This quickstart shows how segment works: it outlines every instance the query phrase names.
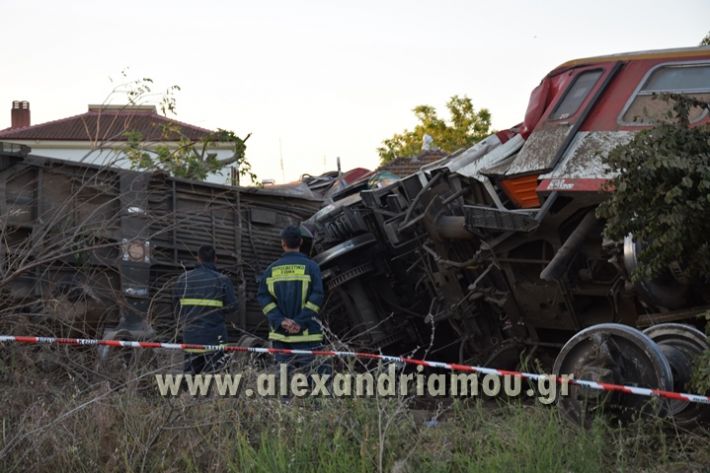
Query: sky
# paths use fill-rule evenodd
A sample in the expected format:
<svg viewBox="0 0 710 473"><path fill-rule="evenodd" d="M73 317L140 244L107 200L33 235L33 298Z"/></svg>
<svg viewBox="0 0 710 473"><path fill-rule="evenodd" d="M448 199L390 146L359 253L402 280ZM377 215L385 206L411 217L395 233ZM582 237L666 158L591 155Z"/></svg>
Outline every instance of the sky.
<svg viewBox="0 0 710 473"><path fill-rule="evenodd" d="M242 1L76 1L0 0L3 40L3 70L0 81L0 129L9 127L12 100L29 100L33 124L86 112L87 105L105 102L126 69L130 79L150 77L159 91L178 84L176 119L202 127L231 129L241 136L251 133L246 154L259 177L283 182L334 169L339 156L343 169L378 166L377 148L383 139L417 124L411 109L420 104L434 105L444 117L447 98L457 94L470 96L476 108L489 108L495 129L505 129L522 121L530 93L549 70L570 59L610 53L697 45L710 29L710 0L642 1L477 1L361 0L357 2L276 0ZM110 96L111 103L125 103L120 95Z"/></svg>

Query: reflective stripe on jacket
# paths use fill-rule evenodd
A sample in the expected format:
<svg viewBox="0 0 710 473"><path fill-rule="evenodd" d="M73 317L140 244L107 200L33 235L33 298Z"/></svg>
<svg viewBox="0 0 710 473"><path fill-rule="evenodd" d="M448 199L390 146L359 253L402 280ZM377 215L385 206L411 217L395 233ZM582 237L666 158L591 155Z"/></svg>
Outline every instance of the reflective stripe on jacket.
<svg viewBox="0 0 710 473"><path fill-rule="evenodd" d="M201 264L192 270L181 274L177 281L173 295L177 307L179 324L183 329L183 339L184 343L209 344L221 344L227 342L227 334L225 320L226 316L237 308L237 301L233 285L228 277L218 272L214 264Z"/></svg>
<svg viewBox="0 0 710 473"><path fill-rule="evenodd" d="M288 343L311 342L318 342L324 340L318 316L324 297L323 283L318 265L302 253L298 252L285 252L281 258L269 266L260 278L257 298L264 314L268 317L270 328L269 339ZM290 334L280 326L285 317L293 320L302 328L298 334Z"/></svg>

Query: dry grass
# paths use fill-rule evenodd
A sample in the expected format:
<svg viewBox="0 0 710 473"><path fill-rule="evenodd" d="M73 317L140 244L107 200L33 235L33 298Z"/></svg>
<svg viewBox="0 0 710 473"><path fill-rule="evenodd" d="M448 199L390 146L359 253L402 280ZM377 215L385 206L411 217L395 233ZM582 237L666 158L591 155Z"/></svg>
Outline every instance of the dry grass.
<svg viewBox="0 0 710 473"><path fill-rule="evenodd" d="M599 419L590 430L580 430L565 423L554 408L511 403L453 402L436 413L411 409L403 399L302 399L286 405L275 399L219 398L160 398L151 372L165 372L172 357L157 352L134 360L135 354L113 354L108 363L97 365L95 352L90 349L5 346L0 353L1 409L0 463L2 471L60 472L65 471L141 472L145 471L188 472L331 472L485 472L578 472L621 471L625 472L710 471L709 433L705 432L680 432L667 421L647 420L625 427L610 427ZM438 414L438 425L429 426L424 421ZM253 366L259 362L244 359L239 362Z"/></svg>

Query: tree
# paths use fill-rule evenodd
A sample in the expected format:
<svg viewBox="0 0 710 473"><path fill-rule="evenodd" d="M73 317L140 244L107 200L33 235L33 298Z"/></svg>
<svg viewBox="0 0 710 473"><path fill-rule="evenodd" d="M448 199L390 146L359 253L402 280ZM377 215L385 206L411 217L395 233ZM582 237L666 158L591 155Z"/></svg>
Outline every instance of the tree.
<svg viewBox="0 0 710 473"><path fill-rule="evenodd" d="M490 134L491 118L490 112L486 108L476 111L470 98L466 96L453 95L446 105L450 115L450 123L446 122L438 116L434 107L427 105L420 105L412 109L419 122L412 131L405 130L383 141L382 146L377 149L382 163L388 162L398 157L414 156L421 151L424 135L432 136L434 145L443 151L452 152L461 148L469 147Z"/></svg>
<svg viewBox="0 0 710 473"><path fill-rule="evenodd" d="M252 168L245 155L247 141L251 134L242 138L232 131L221 128L197 140L191 139L181 133L180 127L169 122L160 126L161 140L155 143L148 143L140 132L128 129L123 133L127 143L119 150L129 159L132 169L144 171L163 171L173 176L196 180L205 180L210 174L219 172L232 166L236 167L239 176L249 177L253 184L257 182L257 176L252 172ZM124 84L124 91L131 105L138 105L152 94L153 82L151 78L144 78ZM159 102L159 108L163 116L176 115L176 104L175 93L180 90L179 86L173 85L164 92ZM225 159L219 159L214 146L227 143L232 152L232 156Z"/></svg>
<svg viewBox="0 0 710 473"><path fill-rule="evenodd" d="M160 171L165 172L173 176L196 180L205 180L210 174L221 171L230 166L235 166L240 176L248 176L252 182L257 182L257 176L252 172L251 165L245 157L246 143L251 134L242 139L232 131L221 129L207 135L198 140L192 140L181 134L177 126L164 125L161 132L164 137L170 139L173 143L146 144L141 133L136 131L125 131L127 142L123 149L130 162L133 169L145 171ZM217 143L229 143L233 152L232 156L226 159L219 159L213 148Z"/></svg>
<svg viewBox="0 0 710 473"><path fill-rule="evenodd" d="M710 32L708 32L708 33L703 39L700 43L700 46L710 46Z"/></svg>
<svg viewBox="0 0 710 473"><path fill-rule="evenodd" d="M615 148L604 161L611 171L618 173L612 181L614 193L597 209L597 215L606 219L605 236L613 240L620 240L630 234L640 243L639 266L632 276L635 281L653 279L673 264L677 270L673 273L681 278L702 283L710 281L710 165L710 125L689 127L689 112L695 107L710 108L710 104L686 96L670 95L662 98L673 102L672 120L639 133L627 144Z"/></svg>
<svg viewBox="0 0 710 473"><path fill-rule="evenodd" d="M597 210L597 216L607 219L604 232L606 237L618 241L631 234L641 247L637 268L631 276L633 281L650 280L673 265L675 277L701 285L710 283L710 243L708 239L710 232L710 125L689 128L689 111L695 107L710 108L710 103L674 94L662 98L673 102L675 114L673 120L637 134L632 141L613 150L604 161L611 170L619 173L612 183L613 191L608 199ZM696 361L691 383L699 392L710 392L710 350L706 350ZM706 311L705 316L707 320L706 333L710 334L710 311Z"/></svg>

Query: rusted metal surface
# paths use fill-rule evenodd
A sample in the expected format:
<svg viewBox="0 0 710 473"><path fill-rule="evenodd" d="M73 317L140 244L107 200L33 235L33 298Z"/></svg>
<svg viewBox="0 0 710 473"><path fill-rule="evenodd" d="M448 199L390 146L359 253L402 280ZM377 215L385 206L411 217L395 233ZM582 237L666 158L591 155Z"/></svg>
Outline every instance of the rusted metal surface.
<svg viewBox="0 0 710 473"><path fill-rule="evenodd" d="M257 277L266 266L281 254L279 231L288 224L298 224L320 209L322 201L264 189L241 189L117 169L110 169L59 160L28 156L7 162L0 171L1 230L3 251L0 255L0 290L5 295L0 310L3 314L32 313L72 318L69 330L94 330L117 326L137 334L168 336L177 333L171 298L172 282L179 273L194 266L197 249L205 243L216 247L219 268L231 277L236 287L242 286L246 301L245 314L230 321L236 329L264 336L266 332L265 320L255 299Z"/></svg>
<svg viewBox="0 0 710 473"><path fill-rule="evenodd" d="M701 331L685 324L668 323L656 325L647 329L643 333L652 339L660 348L664 356L668 361L673 374L673 386L675 390L682 389L691 384L694 368L694 361L705 352L710 350L710 346L707 336ZM684 400L674 400L669 402L669 410L675 421L679 421L685 426L690 427L701 418L707 420L710 416L710 411L706 408L694 405Z"/></svg>
<svg viewBox="0 0 710 473"><path fill-rule="evenodd" d="M673 374L669 363L659 346L647 336L633 328L619 324L608 323L587 328L574 336L565 345L555 363L554 374L572 374L576 378L584 378L611 384L643 386L653 386L663 390L673 390ZM604 396L574 387L570 396L563 396L559 402L560 409L578 425L591 426L595 412L602 410L614 413L615 417L623 421L627 421L643 412L663 416L669 408L669 403L649 403L636 396Z"/></svg>

